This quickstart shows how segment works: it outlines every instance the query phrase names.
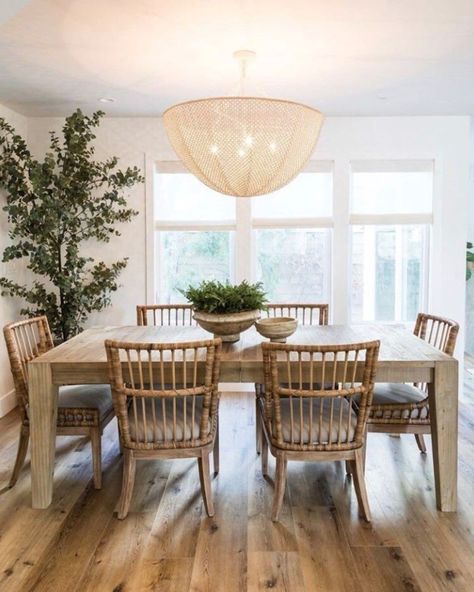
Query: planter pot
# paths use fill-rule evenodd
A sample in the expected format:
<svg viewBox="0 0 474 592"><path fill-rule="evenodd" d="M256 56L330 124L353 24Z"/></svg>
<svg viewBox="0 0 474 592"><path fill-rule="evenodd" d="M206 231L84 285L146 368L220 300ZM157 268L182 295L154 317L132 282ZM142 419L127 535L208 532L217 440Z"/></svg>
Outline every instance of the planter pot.
<svg viewBox="0 0 474 592"><path fill-rule="evenodd" d="M240 332L244 331L251 327L256 320L260 318L260 310L252 310L237 313L219 314L209 313L194 311L193 317L200 326L207 331L213 333L215 337L221 337L224 342L237 342L240 338Z"/></svg>

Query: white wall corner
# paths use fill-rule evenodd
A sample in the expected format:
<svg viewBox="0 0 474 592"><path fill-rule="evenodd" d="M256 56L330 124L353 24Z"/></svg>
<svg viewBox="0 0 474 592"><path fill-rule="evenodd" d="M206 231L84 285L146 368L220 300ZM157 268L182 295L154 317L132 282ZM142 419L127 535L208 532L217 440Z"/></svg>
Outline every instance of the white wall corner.
<svg viewBox="0 0 474 592"><path fill-rule="evenodd" d="M11 390L0 397L0 418L6 415L17 406L17 400L16 393L14 389Z"/></svg>

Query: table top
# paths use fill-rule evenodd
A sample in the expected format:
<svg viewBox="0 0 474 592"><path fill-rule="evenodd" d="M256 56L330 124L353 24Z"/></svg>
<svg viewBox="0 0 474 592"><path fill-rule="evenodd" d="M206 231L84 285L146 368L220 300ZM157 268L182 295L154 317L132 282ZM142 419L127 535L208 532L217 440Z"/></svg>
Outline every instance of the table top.
<svg viewBox="0 0 474 592"><path fill-rule="evenodd" d="M290 344L345 344L376 340L380 340L379 365L413 365L433 368L437 362L449 362L453 359L417 337L402 326L382 324L361 324L354 325L299 326L294 334L286 340ZM183 342L210 338L211 334L196 326L109 326L107 327L92 327L29 363L48 363L54 366L63 365L106 364L106 357L104 343L105 339L113 339L131 342ZM261 363L262 357L260 344L265 340L253 327L241 334L241 339L235 343L225 343L223 347L222 364L256 365Z"/></svg>

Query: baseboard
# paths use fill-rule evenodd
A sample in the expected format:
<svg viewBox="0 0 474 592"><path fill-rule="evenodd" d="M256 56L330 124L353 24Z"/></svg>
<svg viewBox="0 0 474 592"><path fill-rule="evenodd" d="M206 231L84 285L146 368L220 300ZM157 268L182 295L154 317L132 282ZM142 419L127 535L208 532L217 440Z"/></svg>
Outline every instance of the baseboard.
<svg viewBox="0 0 474 592"><path fill-rule="evenodd" d="M5 416L7 414L13 409L17 406L17 400L15 390L13 389L0 397L0 418Z"/></svg>

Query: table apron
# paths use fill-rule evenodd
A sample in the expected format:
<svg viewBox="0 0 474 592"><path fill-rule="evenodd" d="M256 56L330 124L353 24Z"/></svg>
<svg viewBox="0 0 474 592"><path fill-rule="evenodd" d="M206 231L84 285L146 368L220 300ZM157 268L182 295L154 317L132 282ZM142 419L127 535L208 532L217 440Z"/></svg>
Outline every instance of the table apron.
<svg viewBox="0 0 474 592"><path fill-rule="evenodd" d="M107 366L103 363L77 364L56 364L52 363L52 382L57 385L78 384L100 384L108 382ZM412 382L429 383L434 381L434 368L429 366L409 365L405 362L402 366L394 363L388 364L380 364L377 371L375 382ZM249 363L242 366L237 363L223 363L221 364L220 381L229 383L252 382L263 382L263 372L261 362ZM309 380L309 374L304 373L303 377ZM286 366L282 364L282 370Z"/></svg>

